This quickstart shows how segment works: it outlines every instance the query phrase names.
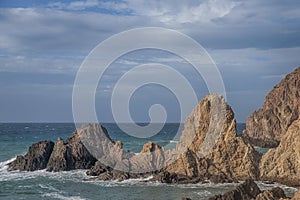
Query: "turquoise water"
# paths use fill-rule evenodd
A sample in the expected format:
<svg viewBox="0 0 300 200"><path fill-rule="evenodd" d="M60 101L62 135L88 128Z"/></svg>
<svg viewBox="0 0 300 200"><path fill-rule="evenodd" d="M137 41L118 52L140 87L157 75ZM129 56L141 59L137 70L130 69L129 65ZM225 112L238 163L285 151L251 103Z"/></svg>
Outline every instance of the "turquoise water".
<svg viewBox="0 0 300 200"><path fill-rule="evenodd" d="M183 197L190 197L193 199L205 199L216 194L228 191L234 188L237 184L214 184L208 183L204 184L184 185L169 185L158 183L148 183L143 180L128 180L124 182L116 182L112 181L104 182L101 181L93 182L84 181L89 177L85 175L85 170L80 170L65 172L53 173L42 170L33 172L8 172L6 164L10 161L17 155L24 154L32 143L42 140L51 140L55 141L58 137L65 138L69 137L75 129L74 124L45 124L47 123L35 124L26 123L8 124L0 124L0 199L73 199L77 200L86 199L146 199L180 199ZM167 144L172 140L178 140L174 136L181 124L167 124L159 134L149 139L140 139L131 137L125 134L114 124L104 124L113 139L122 141L126 149L136 152L139 152L145 142L150 140L163 146ZM296 190L293 188L285 187L286 192L291 195ZM259 183L260 187L265 188L274 187L276 185L266 185ZM241 132L245 124L239 124L237 129Z"/></svg>

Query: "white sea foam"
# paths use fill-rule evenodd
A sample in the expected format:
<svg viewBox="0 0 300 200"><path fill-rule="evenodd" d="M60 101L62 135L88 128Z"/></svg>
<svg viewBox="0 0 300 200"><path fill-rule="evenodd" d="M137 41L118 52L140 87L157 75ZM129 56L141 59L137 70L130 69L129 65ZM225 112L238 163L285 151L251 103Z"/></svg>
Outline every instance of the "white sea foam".
<svg viewBox="0 0 300 200"><path fill-rule="evenodd" d="M12 158L6 161L2 162L0 162L0 173L3 171L7 171L8 167L8 164L16 159L16 157Z"/></svg>
<svg viewBox="0 0 300 200"><path fill-rule="evenodd" d="M204 191L194 192L201 197L208 197L212 196L212 193L211 192L207 190L202 190Z"/></svg>
<svg viewBox="0 0 300 200"><path fill-rule="evenodd" d="M56 192L49 192L51 193L46 193L41 196L44 197L48 197L64 200L86 200L86 199L79 196L64 196L63 194Z"/></svg>

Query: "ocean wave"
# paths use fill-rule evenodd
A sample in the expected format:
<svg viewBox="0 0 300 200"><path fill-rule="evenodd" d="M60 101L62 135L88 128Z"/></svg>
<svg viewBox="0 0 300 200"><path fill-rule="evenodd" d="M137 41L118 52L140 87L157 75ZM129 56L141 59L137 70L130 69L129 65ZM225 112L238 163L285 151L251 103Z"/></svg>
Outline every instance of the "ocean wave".
<svg viewBox="0 0 300 200"><path fill-rule="evenodd" d="M6 161L2 162L0 162L0 172L5 171L7 171L8 167L8 165L9 163L14 161L16 158L15 156L14 158L12 158Z"/></svg>
<svg viewBox="0 0 300 200"><path fill-rule="evenodd" d="M207 190L202 190L204 191L194 192L195 193L199 196L202 197L208 197L212 196L212 193L211 192Z"/></svg>
<svg viewBox="0 0 300 200"><path fill-rule="evenodd" d="M44 197L49 197L57 199L66 200L88 200L79 196L64 196L63 194L56 192L49 192L51 193L46 193L41 196Z"/></svg>

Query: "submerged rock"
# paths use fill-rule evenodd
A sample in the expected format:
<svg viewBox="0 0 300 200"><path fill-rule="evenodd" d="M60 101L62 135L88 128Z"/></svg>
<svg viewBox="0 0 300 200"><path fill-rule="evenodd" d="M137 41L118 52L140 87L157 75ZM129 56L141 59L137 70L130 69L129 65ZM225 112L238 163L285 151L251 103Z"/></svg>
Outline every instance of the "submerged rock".
<svg viewBox="0 0 300 200"><path fill-rule="evenodd" d="M54 143L51 141L40 141L30 146L28 152L23 156L17 156L16 160L15 160L7 165L9 166L8 170L34 171L37 170L45 169L47 165L49 159L54 146Z"/></svg>
<svg viewBox="0 0 300 200"><path fill-rule="evenodd" d="M262 180L266 180L278 182L291 186L300 187L300 118L299 120L294 121L287 131L285 135L282 136L280 144L277 148L269 150L262 158L260 165L260 172Z"/></svg>
<svg viewBox="0 0 300 200"><path fill-rule="evenodd" d="M278 146L281 138L286 132L291 124L299 117L300 111L300 68L297 68L296 70L289 74L278 84L270 91L266 97L262 109L261 107L258 111L254 111L250 117L248 117L246 125L246 130L242 133L243 137L250 141L253 145L263 147L270 147L272 148Z"/></svg>

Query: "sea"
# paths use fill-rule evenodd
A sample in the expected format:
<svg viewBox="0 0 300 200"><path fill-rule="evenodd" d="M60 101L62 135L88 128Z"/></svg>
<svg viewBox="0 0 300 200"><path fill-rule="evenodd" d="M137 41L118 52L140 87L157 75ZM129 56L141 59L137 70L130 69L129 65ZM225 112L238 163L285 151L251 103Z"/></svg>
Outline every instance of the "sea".
<svg viewBox="0 0 300 200"><path fill-rule="evenodd" d="M203 200L217 194L221 194L231 190L240 183L214 184L209 182L205 183L191 184L180 184L174 185L164 184L157 182L147 182L147 179L130 179L122 182L114 181L85 181L90 177L85 174L86 170L79 170L64 172L48 172L42 170L31 172L25 172L15 171L11 172L7 171L7 164L15 159L16 155L21 155L26 153L30 145L41 140L50 140L55 141L59 138L67 139L75 130L75 125L72 123L0 123L0 199L6 199L10 200L25 199L36 200L34 199L90 200L98 199L105 200L120 200L129 199L140 200L147 199L180 200L184 197L188 197L192 199ZM140 151L144 143L151 141L162 146L169 144L176 144L179 138L175 138L177 131L182 129L182 124L178 123L167 123L159 133L149 138L137 138L126 134L119 128L117 124L110 123L102 124L106 127L110 136L114 140L121 140L125 149L129 150L136 153ZM288 196L292 196L297 189L275 183L271 184L261 182L257 182L261 189L268 189L278 186L283 188ZM237 131L239 135L245 127L245 123L237 123ZM260 149L256 147L257 150L265 153L268 149Z"/></svg>

